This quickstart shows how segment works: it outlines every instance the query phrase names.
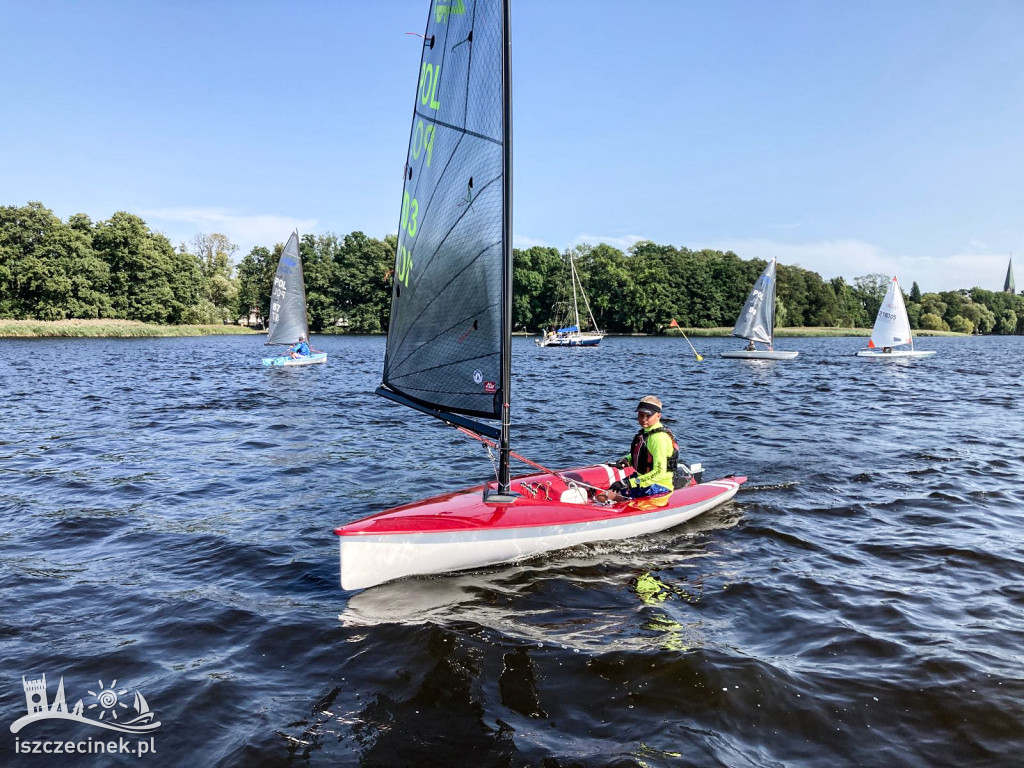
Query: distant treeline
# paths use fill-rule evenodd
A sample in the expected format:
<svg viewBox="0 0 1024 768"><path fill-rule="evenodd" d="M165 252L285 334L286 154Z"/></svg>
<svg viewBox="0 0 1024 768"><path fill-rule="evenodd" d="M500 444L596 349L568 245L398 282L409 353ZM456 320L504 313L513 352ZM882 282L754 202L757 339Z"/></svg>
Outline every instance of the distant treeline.
<svg viewBox="0 0 1024 768"><path fill-rule="evenodd" d="M199 235L176 249L164 235L151 230L140 217L122 211L99 223L80 213L64 222L41 204L33 202L21 207L0 207L0 320L121 319L163 324L258 323L267 316L272 279L283 245L255 248L235 262L236 247L222 234ZM765 261L743 259L731 252L678 248L643 241L624 252L605 244L577 246L572 253L598 326L609 332L655 333L663 330L673 318L683 327L731 327ZM316 332L331 328L370 333L387 330L396 238L392 234L380 240L354 231L346 235L303 235L301 242L310 326ZM875 274L858 277L849 285L841 277L825 281L815 272L782 264L778 265L777 326L870 327L892 276ZM922 295L915 281L906 300L912 326L920 329L1003 334L1024 333L1024 297L976 288ZM514 252L514 324L516 329L534 331L558 324L570 292L566 254L552 248L536 247Z"/></svg>

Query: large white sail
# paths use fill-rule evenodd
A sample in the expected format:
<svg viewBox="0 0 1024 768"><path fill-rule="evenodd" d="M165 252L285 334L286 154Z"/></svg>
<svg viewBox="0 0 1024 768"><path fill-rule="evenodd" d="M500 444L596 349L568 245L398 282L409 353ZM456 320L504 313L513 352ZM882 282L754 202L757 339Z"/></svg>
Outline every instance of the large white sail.
<svg viewBox="0 0 1024 768"><path fill-rule="evenodd" d="M912 343L912 335L908 316L902 293L896 276L894 276L879 309L868 346L870 348L893 347Z"/></svg>
<svg viewBox="0 0 1024 768"><path fill-rule="evenodd" d="M773 344L776 260L772 259L756 281L738 318L732 333L735 336L770 345Z"/></svg>

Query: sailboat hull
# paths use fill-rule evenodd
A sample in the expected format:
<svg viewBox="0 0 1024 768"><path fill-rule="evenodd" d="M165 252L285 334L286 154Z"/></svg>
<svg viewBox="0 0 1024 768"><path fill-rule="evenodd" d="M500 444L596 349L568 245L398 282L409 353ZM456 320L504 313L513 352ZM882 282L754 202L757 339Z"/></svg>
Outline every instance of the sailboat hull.
<svg viewBox="0 0 1024 768"><path fill-rule="evenodd" d="M751 350L731 350L720 353L722 358L744 359L785 360L797 358L799 351Z"/></svg>
<svg viewBox="0 0 1024 768"><path fill-rule="evenodd" d="M306 357L293 358L286 356L279 356L271 358L262 358L263 365L268 366L301 366L325 363L327 359L327 353L314 353Z"/></svg>
<svg viewBox="0 0 1024 768"><path fill-rule="evenodd" d="M598 346L604 335L590 334L575 334L570 336L556 337L547 337L540 339L536 339L535 342L539 347L589 347Z"/></svg>
<svg viewBox="0 0 1024 768"><path fill-rule="evenodd" d="M444 573L504 563L590 542L624 539L664 530L682 523L731 499L746 477L732 477L687 486L665 496L607 505L587 501L585 491L572 480L604 489L622 473L604 464L560 473L525 476L512 481L511 490L518 494L512 503L487 501L479 487L389 510L337 528L335 532L340 538L341 584L346 590L362 589L403 577Z"/></svg>
<svg viewBox="0 0 1024 768"><path fill-rule="evenodd" d="M859 357L879 359L910 358L921 358L935 356L936 350L893 350L889 352L884 352L877 349L865 349L854 353Z"/></svg>

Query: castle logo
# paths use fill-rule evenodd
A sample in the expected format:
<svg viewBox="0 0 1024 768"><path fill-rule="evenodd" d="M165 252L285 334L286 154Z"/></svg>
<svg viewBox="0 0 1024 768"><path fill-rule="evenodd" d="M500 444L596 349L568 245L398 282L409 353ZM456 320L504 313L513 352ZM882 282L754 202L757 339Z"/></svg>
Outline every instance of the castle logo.
<svg viewBox="0 0 1024 768"><path fill-rule="evenodd" d="M119 690L115 679L109 686L105 686L102 680L98 681L97 691L88 691L90 698L86 704L81 698L70 712L65 701L64 681L62 676L53 703L49 703L45 673L40 678L22 679L26 698L27 714L14 722L10 727L11 732L16 734L27 725L40 720L55 719L69 720L119 732L141 734L154 732L162 723L153 720L155 716L142 694L136 688L130 704L124 702L121 698L130 699L129 689L124 687Z"/></svg>

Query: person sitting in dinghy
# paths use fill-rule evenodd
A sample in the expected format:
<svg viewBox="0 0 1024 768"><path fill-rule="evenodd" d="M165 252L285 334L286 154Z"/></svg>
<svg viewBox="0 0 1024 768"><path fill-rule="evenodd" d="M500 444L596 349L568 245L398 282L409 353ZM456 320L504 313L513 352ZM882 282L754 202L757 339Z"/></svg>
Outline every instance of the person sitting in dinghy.
<svg viewBox="0 0 1024 768"><path fill-rule="evenodd" d="M662 404L658 397L648 396L640 400L636 412L640 429L634 437L629 454L617 460L614 465L619 468L630 467L635 471L623 480L612 483L607 492L599 492L595 498L599 501L620 501L662 495L673 491L673 474L678 465L678 446L672 433L661 424Z"/></svg>
<svg viewBox="0 0 1024 768"><path fill-rule="evenodd" d="M306 340L305 336L300 335L298 342L293 347L289 349L289 356L293 359L307 357L312 353L319 353L321 350L316 350L311 347Z"/></svg>

